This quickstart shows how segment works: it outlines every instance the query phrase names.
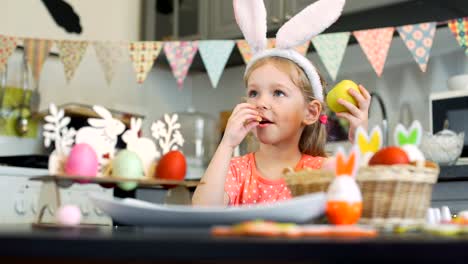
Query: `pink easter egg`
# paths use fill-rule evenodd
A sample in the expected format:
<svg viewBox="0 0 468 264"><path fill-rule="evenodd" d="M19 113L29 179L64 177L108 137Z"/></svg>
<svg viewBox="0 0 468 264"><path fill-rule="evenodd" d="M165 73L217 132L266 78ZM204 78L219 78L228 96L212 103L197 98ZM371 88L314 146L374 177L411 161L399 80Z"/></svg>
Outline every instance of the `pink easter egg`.
<svg viewBox="0 0 468 264"><path fill-rule="evenodd" d="M81 176L87 178L91 178L97 176L99 164L97 155L93 148L89 145L84 143L74 145L67 159L65 167L65 174L72 176Z"/></svg>
<svg viewBox="0 0 468 264"><path fill-rule="evenodd" d="M57 211L56 215L56 219L59 224L66 226L75 226L80 224L82 216L79 207L78 207L74 205L65 205L60 207Z"/></svg>

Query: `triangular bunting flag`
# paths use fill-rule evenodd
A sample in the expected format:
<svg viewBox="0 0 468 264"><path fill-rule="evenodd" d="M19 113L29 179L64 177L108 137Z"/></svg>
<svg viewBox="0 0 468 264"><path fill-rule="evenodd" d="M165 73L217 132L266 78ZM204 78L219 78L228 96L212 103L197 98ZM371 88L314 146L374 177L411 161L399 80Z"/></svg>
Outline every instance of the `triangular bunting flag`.
<svg viewBox="0 0 468 264"><path fill-rule="evenodd" d="M5 70L5 66L7 63L9 58L12 54L16 48L17 44L17 38L13 37L0 35L0 72L4 72Z"/></svg>
<svg viewBox="0 0 468 264"><path fill-rule="evenodd" d="M206 41L199 41L199 50L201 57L203 61L212 85L214 89L217 87L218 83L226 64L232 52L235 42L232 40L210 40Z"/></svg>
<svg viewBox="0 0 468 264"><path fill-rule="evenodd" d="M133 63L134 69L137 75L137 83L142 84L145 80L149 71L150 71L155 61L159 55L163 44L162 42L145 41L143 42L133 42L129 44L130 57Z"/></svg>
<svg viewBox="0 0 468 264"><path fill-rule="evenodd" d="M379 77L382 75L389 48L392 40L393 39L394 27L387 27L385 28L372 29L368 30L354 31L353 33L368 59L375 71Z"/></svg>
<svg viewBox="0 0 468 264"><path fill-rule="evenodd" d="M297 52L298 52L304 56L306 56L308 50L310 45L310 42L308 41L302 45L298 46L295 48Z"/></svg>
<svg viewBox="0 0 468 264"><path fill-rule="evenodd" d="M184 80L193 61L193 59L198 49L198 41L174 41L172 42L166 42L164 48L165 53L168 60L170 64L174 77L175 77L180 90L183 86Z"/></svg>
<svg viewBox="0 0 468 264"><path fill-rule="evenodd" d="M436 25L435 21L430 23L424 23L397 27L400 36L418 64L422 72L426 72L428 62L431 50L436 29Z"/></svg>
<svg viewBox="0 0 468 264"><path fill-rule="evenodd" d="M349 40L350 36L350 32L342 32L338 33L332 33L319 35L313 38L312 42L317 52L329 74L332 79L336 80L337 75L343 59Z"/></svg>
<svg viewBox="0 0 468 264"><path fill-rule="evenodd" d="M88 42L84 41L77 41L63 40L61 41L57 41L57 45L59 50L59 55L62 62L64 66L66 79L69 83L73 77L76 70L79 65L80 64L88 46Z"/></svg>
<svg viewBox="0 0 468 264"><path fill-rule="evenodd" d="M115 70L128 56L128 44L119 42L104 41L106 42L93 42L93 46L95 50L97 58L104 72L106 81L108 85L110 85L115 74Z"/></svg>
<svg viewBox="0 0 468 264"><path fill-rule="evenodd" d="M468 55L468 35L467 37L468 29L468 17L464 17L466 18L461 18L450 20L449 19L448 26L452 32L455 36L460 46L465 50L465 54Z"/></svg>
<svg viewBox="0 0 468 264"><path fill-rule="evenodd" d="M36 82L40 81L39 80L41 71L44 63L49 54L49 52L53 44L53 40L33 39L24 39L23 41L25 48L25 53L29 64L32 70L33 75Z"/></svg>
<svg viewBox="0 0 468 264"><path fill-rule="evenodd" d="M252 51L246 40L242 39L243 40L237 40L237 46L242 56L245 63L246 64L251 60L252 56L253 56ZM275 39L271 38L272 39L268 39L267 49L268 47L268 49L273 48L274 48L275 44Z"/></svg>

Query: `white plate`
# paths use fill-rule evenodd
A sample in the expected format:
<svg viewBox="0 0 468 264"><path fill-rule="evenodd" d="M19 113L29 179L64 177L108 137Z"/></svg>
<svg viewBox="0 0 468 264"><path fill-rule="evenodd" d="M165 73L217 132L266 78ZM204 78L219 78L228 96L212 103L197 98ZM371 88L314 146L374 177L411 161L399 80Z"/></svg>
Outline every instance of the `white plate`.
<svg viewBox="0 0 468 264"><path fill-rule="evenodd" d="M244 221L259 219L283 222L305 223L318 218L324 214L326 199L324 193L315 193L276 203L246 207L247 206L235 207L198 207L175 205L161 205L139 200L128 198L123 199L117 198L93 195L90 197L94 204L116 221L125 224L141 226L201 226L222 225L238 223Z"/></svg>

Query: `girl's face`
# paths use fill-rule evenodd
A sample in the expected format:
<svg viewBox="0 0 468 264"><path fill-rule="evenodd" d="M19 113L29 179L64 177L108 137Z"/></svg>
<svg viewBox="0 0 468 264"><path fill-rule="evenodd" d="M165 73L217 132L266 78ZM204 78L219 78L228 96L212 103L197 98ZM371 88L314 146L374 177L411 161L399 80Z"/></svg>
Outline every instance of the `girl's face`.
<svg viewBox="0 0 468 264"><path fill-rule="evenodd" d="M303 121L308 113L308 107L300 88L293 83L290 76L277 68L270 63L268 63L254 70L251 74L247 82L247 103L256 106L263 120L253 131L259 141L265 144L292 143L296 140L299 141L304 125Z"/></svg>

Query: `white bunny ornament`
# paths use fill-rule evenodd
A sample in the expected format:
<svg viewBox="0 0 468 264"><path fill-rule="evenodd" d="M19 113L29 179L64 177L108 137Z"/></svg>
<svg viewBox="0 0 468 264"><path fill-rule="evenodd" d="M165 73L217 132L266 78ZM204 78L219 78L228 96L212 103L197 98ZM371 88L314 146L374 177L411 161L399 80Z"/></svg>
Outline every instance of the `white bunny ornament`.
<svg viewBox="0 0 468 264"><path fill-rule="evenodd" d="M48 166L49 174L56 175L64 174L64 166L72 146L76 132L74 128L69 128L67 127L71 120L70 117L65 116L64 109L58 109L55 104L49 104L49 115L45 116L44 133L43 131L44 141L44 146L49 147L53 141L54 143L55 150L49 156Z"/></svg>
<svg viewBox="0 0 468 264"><path fill-rule="evenodd" d="M415 120L411 125L409 129L407 129L401 124L397 124L394 134L394 140L397 146L401 147L407 154L410 162L414 162L419 165L424 164L425 158L419 147L422 137L422 126L419 121Z"/></svg>
<svg viewBox="0 0 468 264"><path fill-rule="evenodd" d="M142 124L142 119L136 119L132 117L131 120L131 125L130 129L125 132L122 137L123 141L127 144L127 149L134 152L139 156L142 161L146 177L151 177L154 173L154 167L156 159L160 157L160 152L156 150L156 145L152 139L148 138L139 137L138 134L141 128Z"/></svg>
<svg viewBox="0 0 468 264"><path fill-rule="evenodd" d="M102 119L90 118L89 117L88 122L92 127L84 127L78 130L75 140L75 144L85 143L93 147L98 157L99 163L102 168L107 162L113 158L117 141L117 137L125 131L125 125L120 120L113 118L111 113L108 110L101 106L96 105L92 108ZM109 160L105 160L104 157L107 153Z"/></svg>
<svg viewBox="0 0 468 264"><path fill-rule="evenodd" d="M246 73L253 64L258 60L267 57L280 57L288 59L294 62L302 68L312 85L314 97L323 102L323 88L317 71L311 62L305 57L296 51L294 48L307 42L314 37L318 35L335 22L340 16L346 0L320 0L310 5L293 17L278 30L276 37L276 48L267 50L267 20L266 9L263 0L233 0L235 18L246 40L253 51L254 55L246 67Z"/></svg>

